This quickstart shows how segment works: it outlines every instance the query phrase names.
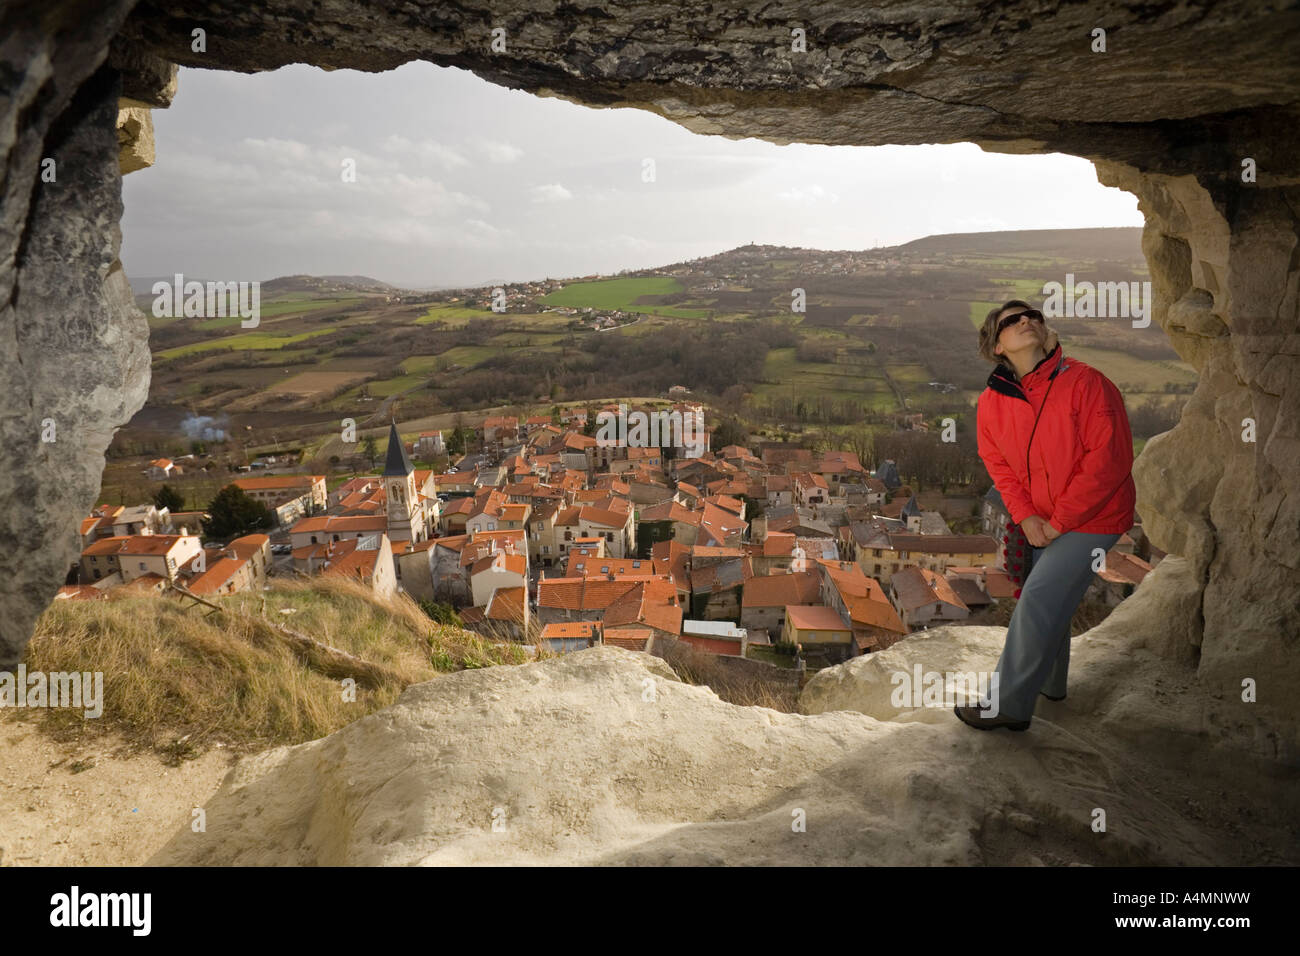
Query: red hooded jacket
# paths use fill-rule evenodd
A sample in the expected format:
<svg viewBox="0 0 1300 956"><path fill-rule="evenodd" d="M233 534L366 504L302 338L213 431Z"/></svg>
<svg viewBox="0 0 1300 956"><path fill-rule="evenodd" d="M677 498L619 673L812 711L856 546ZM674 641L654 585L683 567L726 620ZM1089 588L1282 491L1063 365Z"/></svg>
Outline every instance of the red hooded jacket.
<svg viewBox="0 0 1300 956"><path fill-rule="evenodd" d="M1132 476L1133 452L1130 426L1121 393L1102 373L1080 361L1064 357L1059 343L1020 381L1008 367L998 364L977 404L978 451L1013 520L1018 523L1034 513L1046 519L1058 532L1125 533L1133 527L1136 490Z"/></svg>

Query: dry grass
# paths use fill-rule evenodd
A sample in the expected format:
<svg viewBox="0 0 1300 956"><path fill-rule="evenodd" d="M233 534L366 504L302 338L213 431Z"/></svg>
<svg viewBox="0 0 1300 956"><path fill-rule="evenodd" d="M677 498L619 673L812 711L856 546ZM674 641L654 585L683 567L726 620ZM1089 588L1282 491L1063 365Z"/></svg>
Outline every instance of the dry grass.
<svg viewBox="0 0 1300 956"><path fill-rule="evenodd" d="M379 599L358 582L319 577L261 593L239 594L219 599L223 614L170 598L129 598L102 602L56 601L40 619L25 662L29 671L101 671L104 676L103 716L87 720L80 709L53 708L33 713L44 730L64 739L112 731L122 734L134 747L153 749L172 758L192 757L218 743L242 753L319 738L395 701L405 686L464 668L524 662L530 659L519 646L501 647L477 635L431 622L409 598ZM384 668L390 677L369 688L359 681L349 702L343 683L320 672L280 638L271 623L283 625Z"/></svg>
<svg viewBox="0 0 1300 956"><path fill-rule="evenodd" d="M1075 611L1071 621L1071 635L1077 637L1103 622L1114 609L1099 600L1085 599L1079 605ZM1018 601L1013 599L999 602L980 615L978 623L984 626L1008 627Z"/></svg>
<svg viewBox="0 0 1300 956"><path fill-rule="evenodd" d="M685 683L708 686L723 700L736 705L765 707L788 713L798 712L798 690L795 684L780 680L766 680L757 673L730 669L714 655L684 642L668 642L662 653L663 659Z"/></svg>

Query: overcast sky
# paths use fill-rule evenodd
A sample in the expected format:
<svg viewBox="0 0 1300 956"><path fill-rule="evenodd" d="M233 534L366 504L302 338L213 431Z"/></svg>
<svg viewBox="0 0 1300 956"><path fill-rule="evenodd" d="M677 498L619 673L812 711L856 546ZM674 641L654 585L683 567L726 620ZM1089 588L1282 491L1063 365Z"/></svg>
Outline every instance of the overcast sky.
<svg viewBox="0 0 1300 956"><path fill-rule="evenodd" d="M123 262L130 276L185 274L203 279L262 280L293 273L366 275L407 287L469 285L654 267L755 242L825 249L863 249L944 233L1013 229L1143 225L1134 196L1099 184L1091 162L1066 155L1015 156L984 152L972 144L872 147L788 145L700 136L645 111L594 109L497 87L465 71L419 63L378 75L295 66L257 75L182 69L174 105L154 112L157 165L125 177ZM355 160L356 182L343 182L344 160ZM655 182L642 181L645 158L655 161Z"/></svg>

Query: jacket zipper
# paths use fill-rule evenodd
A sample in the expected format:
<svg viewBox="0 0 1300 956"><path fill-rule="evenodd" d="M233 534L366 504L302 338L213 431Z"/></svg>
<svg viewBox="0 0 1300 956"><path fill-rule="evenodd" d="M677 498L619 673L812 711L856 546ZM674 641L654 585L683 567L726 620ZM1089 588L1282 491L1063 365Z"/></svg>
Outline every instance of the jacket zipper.
<svg viewBox="0 0 1300 956"><path fill-rule="evenodd" d="M1045 408L1053 384L1061 368L1059 363L1049 379L1049 385L1043 401L1036 415L1034 426L1027 444L1026 457L1026 470L1028 487L1032 505L1032 472L1030 466L1030 454L1032 447L1032 442L1042 413Z"/></svg>

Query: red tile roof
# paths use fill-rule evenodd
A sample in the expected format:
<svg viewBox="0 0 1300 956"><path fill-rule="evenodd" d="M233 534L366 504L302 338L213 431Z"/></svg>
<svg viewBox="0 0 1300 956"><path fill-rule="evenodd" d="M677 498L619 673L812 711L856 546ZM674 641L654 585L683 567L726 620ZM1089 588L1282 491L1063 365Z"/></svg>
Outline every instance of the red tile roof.
<svg viewBox="0 0 1300 956"><path fill-rule="evenodd" d="M790 605L810 605L818 599L820 588L820 574L816 571L801 572L752 577L745 582L742 601L742 608L783 607Z"/></svg>
<svg viewBox="0 0 1300 956"><path fill-rule="evenodd" d="M807 606L791 605L786 607L786 616L792 627L802 630L836 630L849 631L850 627L833 608L822 606Z"/></svg>

